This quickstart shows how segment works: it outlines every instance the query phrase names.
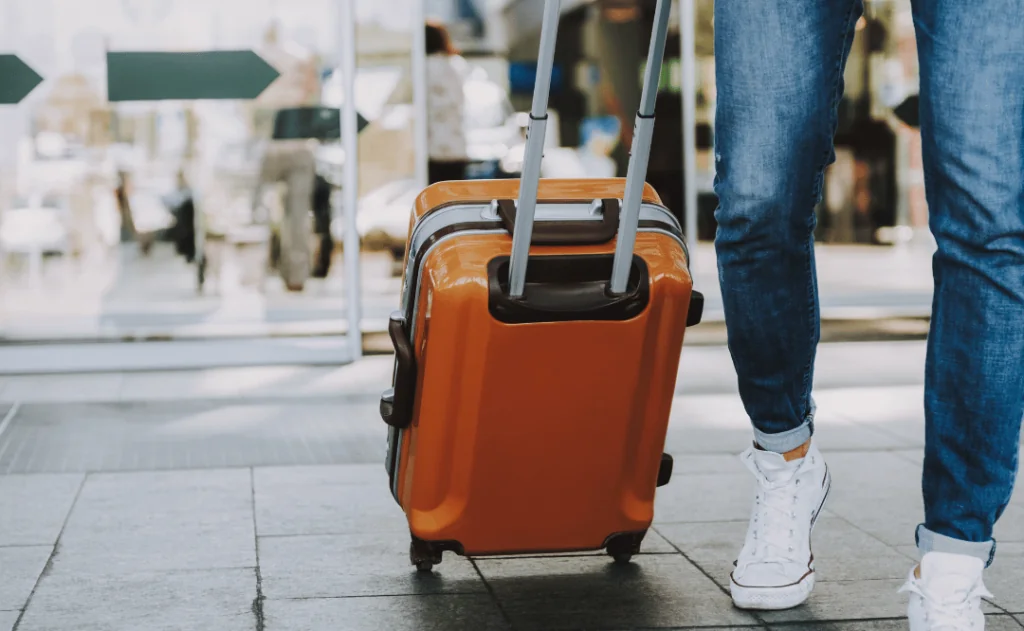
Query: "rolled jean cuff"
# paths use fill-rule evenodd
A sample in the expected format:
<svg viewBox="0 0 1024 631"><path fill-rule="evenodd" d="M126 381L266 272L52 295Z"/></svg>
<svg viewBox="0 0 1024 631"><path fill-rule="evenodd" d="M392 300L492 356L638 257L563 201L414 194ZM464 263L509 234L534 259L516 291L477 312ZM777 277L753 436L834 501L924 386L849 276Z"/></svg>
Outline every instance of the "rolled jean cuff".
<svg viewBox="0 0 1024 631"><path fill-rule="evenodd" d="M982 560L987 568L992 563L995 554L996 544L994 540L986 542L971 542L957 539L930 531L922 524L916 529L916 540L919 551L923 555L929 552L939 552L971 556Z"/></svg>
<svg viewBox="0 0 1024 631"><path fill-rule="evenodd" d="M778 453L786 453L799 447L808 441L813 433L813 418L809 415L804 423L798 427L781 433L769 434L754 428L755 441L762 449Z"/></svg>

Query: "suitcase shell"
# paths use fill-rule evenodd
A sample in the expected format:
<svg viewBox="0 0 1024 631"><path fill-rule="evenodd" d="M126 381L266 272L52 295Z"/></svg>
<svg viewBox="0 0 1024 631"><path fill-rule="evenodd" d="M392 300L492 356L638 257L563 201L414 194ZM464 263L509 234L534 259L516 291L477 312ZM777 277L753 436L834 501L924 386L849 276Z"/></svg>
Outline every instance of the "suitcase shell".
<svg viewBox="0 0 1024 631"><path fill-rule="evenodd" d="M415 362L414 392L395 391L394 398L413 397L411 421L405 429L389 428L387 467L393 495L405 512L414 541L469 555L597 550L623 540L634 553L653 518L655 488L662 468L664 443L684 333L690 311L692 286L686 249L677 220L663 207L653 189L645 185L635 249L638 291L647 290L645 303L613 318L523 322L495 310L495 269L510 252L512 239L495 212L494 200L516 198L519 180L477 181L437 183L421 192L413 211L402 286L403 331ZM541 228L550 217L591 219L593 199L622 199L625 179L540 180L536 226ZM596 245L531 245L528 274L557 274L570 267L563 256L596 261L595 277L607 279L616 240Z"/></svg>

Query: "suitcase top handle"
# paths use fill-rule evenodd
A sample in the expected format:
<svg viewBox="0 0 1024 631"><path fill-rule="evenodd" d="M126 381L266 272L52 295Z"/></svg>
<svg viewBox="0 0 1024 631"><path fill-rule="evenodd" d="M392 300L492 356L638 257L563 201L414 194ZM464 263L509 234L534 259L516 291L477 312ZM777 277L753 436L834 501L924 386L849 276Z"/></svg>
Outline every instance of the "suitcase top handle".
<svg viewBox="0 0 1024 631"><path fill-rule="evenodd" d="M558 24L561 10L561 0L545 0L533 99L527 133L527 140L517 202L510 215L513 241L508 273L509 298L522 298L525 291L529 250L532 241L539 243L552 237L534 234L534 220L547 120L547 109ZM636 236L653 132L655 104L667 36L671 0L658 0L645 73L640 108L637 113L623 201L618 213L617 244L608 287L610 294L621 295L626 293L631 273Z"/></svg>
<svg viewBox="0 0 1024 631"><path fill-rule="evenodd" d="M607 243L615 237L618 229L620 213L620 201L615 199L595 200L595 204L601 209L600 221L559 220L545 221L534 224L531 243L538 245L590 245ZM517 218L517 210L515 201L510 199L498 199L497 204L497 213L505 228L514 238Z"/></svg>

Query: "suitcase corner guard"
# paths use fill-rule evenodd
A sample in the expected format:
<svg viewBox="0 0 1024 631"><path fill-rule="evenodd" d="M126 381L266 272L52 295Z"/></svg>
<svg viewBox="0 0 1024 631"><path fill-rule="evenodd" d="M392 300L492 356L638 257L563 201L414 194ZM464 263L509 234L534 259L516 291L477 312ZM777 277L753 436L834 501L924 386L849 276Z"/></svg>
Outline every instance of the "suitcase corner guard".
<svg viewBox="0 0 1024 631"><path fill-rule="evenodd" d="M397 368L393 387L383 393L380 403L380 414L385 423L398 429L404 429L411 424L415 397L416 372L417 368L413 347L408 335L405 316L399 311L394 311L389 318L388 330L395 349Z"/></svg>
<svg viewBox="0 0 1024 631"><path fill-rule="evenodd" d="M670 481L672 476L674 465L673 457L667 453L663 453L661 459L658 474L656 487L661 487L667 485Z"/></svg>
<svg viewBox="0 0 1024 631"><path fill-rule="evenodd" d="M686 327L690 327L699 324L702 319L705 300L702 293L694 290L691 294L690 302L687 316Z"/></svg>

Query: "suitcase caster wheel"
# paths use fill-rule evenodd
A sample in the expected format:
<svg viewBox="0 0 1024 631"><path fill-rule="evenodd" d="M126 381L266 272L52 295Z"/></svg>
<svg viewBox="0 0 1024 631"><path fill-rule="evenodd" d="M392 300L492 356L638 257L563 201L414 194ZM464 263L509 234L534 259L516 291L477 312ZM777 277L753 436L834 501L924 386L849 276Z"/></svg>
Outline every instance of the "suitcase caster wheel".
<svg viewBox="0 0 1024 631"><path fill-rule="evenodd" d="M411 564L415 566L419 572L431 572L434 566L441 563L442 557L442 552L428 542L416 539L410 543L410 558Z"/></svg>
<svg viewBox="0 0 1024 631"><path fill-rule="evenodd" d="M625 565L629 563L634 555L639 553L641 544L646 532L641 533L630 533L617 535L609 540L606 548L608 555L612 557L615 563L619 565Z"/></svg>

